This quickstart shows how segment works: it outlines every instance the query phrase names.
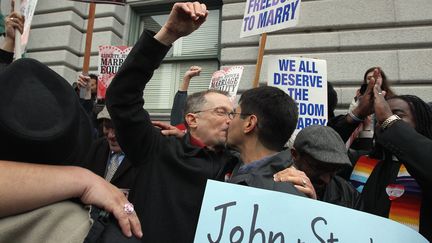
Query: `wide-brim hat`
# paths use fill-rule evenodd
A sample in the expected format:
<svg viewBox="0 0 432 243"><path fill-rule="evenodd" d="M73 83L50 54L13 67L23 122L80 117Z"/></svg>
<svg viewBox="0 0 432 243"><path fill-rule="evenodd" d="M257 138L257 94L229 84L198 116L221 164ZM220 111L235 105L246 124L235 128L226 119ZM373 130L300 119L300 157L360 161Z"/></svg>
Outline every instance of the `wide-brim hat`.
<svg viewBox="0 0 432 243"><path fill-rule="evenodd" d="M347 166L351 166L350 160L347 154L347 150L343 141L339 135L335 130L330 127L326 126L313 125L305 128L300 131L297 135L295 139L293 147L301 154L307 154L316 160L326 163L336 165Z"/></svg>
<svg viewBox="0 0 432 243"><path fill-rule="evenodd" d="M80 104L78 97L70 84L62 77L45 65L34 59L24 58L11 63L0 75L0 159L7 160L51 164L65 164L72 165L82 161L87 153L92 141L91 124L88 116Z"/></svg>

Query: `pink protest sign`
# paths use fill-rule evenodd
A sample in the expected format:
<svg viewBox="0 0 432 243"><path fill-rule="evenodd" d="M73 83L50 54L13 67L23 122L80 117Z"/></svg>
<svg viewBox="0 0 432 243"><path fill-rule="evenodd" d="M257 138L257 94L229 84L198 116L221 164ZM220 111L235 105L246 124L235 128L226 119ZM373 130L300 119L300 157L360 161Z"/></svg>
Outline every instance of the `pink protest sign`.
<svg viewBox="0 0 432 243"><path fill-rule="evenodd" d="M209 87L209 89L215 89L219 90L226 91L228 92L230 97L234 98L236 95L239 85L244 68L243 66L228 66L230 67L225 67L213 73Z"/></svg>
<svg viewBox="0 0 432 243"><path fill-rule="evenodd" d="M98 73L99 71L98 82L97 99L104 99L105 97L106 90L114 77L123 63L130 51L132 47L124 46L113 46L106 45L102 46L99 46Z"/></svg>

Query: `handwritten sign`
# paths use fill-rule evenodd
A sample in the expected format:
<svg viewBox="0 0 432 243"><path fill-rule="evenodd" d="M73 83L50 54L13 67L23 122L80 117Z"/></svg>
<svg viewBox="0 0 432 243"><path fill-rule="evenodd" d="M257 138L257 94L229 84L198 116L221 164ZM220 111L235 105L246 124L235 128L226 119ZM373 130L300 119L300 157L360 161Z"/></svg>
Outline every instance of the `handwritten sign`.
<svg viewBox="0 0 432 243"><path fill-rule="evenodd" d="M279 56L270 56L268 64L268 85L280 88L292 97L296 101L299 112L299 116L297 126L295 133L296 134L302 129L311 125L326 125L328 113L327 96L327 70L326 61L322 60L306 58Z"/></svg>
<svg viewBox="0 0 432 243"><path fill-rule="evenodd" d="M240 37L245 37L260 34L266 32L270 32L290 27L296 26L298 22L300 10L300 4L301 0L247 0L245 9Z"/></svg>
<svg viewBox="0 0 432 243"><path fill-rule="evenodd" d="M310 199L279 192L272 191L208 180L194 242L198 243L253 242L273 242L282 243L286 242L299 243L334 243L338 242L361 243L381 243L385 242L400 243L427 243L426 239L417 232L406 226L385 218L338 206Z"/></svg>
<svg viewBox="0 0 432 243"><path fill-rule="evenodd" d="M213 73L209 87L209 89L215 89L219 90L226 91L228 92L231 99L235 99L244 68L243 66L232 66L230 67L225 67L221 70L219 70Z"/></svg>
<svg viewBox="0 0 432 243"><path fill-rule="evenodd" d="M99 47L98 70L99 73L98 80L97 99L104 99L105 97L106 90L117 72L125 60L132 48L127 46L114 46L104 45Z"/></svg>

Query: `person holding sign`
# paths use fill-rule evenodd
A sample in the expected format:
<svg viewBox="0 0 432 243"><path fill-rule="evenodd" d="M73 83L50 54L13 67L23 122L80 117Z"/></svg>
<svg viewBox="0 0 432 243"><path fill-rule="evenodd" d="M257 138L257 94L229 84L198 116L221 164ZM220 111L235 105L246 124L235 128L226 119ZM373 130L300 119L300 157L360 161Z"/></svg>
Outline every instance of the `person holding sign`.
<svg viewBox="0 0 432 243"><path fill-rule="evenodd" d="M5 37L2 45L0 49L0 71L7 67L13 61L15 42L15 36L16 28L21 33L23 32L24 24L24 17L18 13L12 11L5 19Z"/></svg>
<svg viewBox="0 0 432 243"><path fill-rule="evenodd" d="M397 221L418 231L429 240L432 240L432 196L430 188L432 188L432 166L430 162L432 147L432 109L418 97L409 95L395 96L385 100L386 92L381 89L381 77L379 69L375 69L364 95L359 98L359 105L356 111L355 117L366 117L374 112L379 126L375 130L375 144L371 153L367 156L361 156L357 161L351 176L351 182L362 195L365 205L365 211ZM349 115L340 120L332 125L344 139L348 138L359 122Z"/></svg>
<svg viewBox="0 0 432 243"><path fill-rule="evenodd" d="M229 152L223 149L229 124L231 120L228 114L234 110L232 104L224 92L216 91L205 91L189 96L185 111L185 119L189 131L183 138L179 139L173 136L164 136L158 129L153 126L147 111L143 109L144 100L142 94L154 71L160 64L174 41L193 32L203 24L207 17L208 12L205 4L187 2L185 3L175 3L167 21L155 36L146 30L132 50L107 90L106 97L107 107L117 133L118 142L128 158L139 169L138 174L129 196L141 221L144 234L141 242L192 242L198 219L201 204L207 179L223 180L233 157ZM128 241L124 237L116 242Z"/></svg>

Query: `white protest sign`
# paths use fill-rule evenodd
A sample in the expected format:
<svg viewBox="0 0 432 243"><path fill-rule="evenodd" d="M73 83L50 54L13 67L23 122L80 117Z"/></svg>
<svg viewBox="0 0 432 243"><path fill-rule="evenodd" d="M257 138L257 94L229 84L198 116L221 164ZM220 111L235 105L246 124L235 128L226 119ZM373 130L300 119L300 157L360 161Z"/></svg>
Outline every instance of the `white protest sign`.
<svg viewBox="0 0 432 243"><path fill-rule="evenodd" d="M428 242L425 238L411 228L388 219L359 211L289 194L226 183L208 180L201 209L194 242L199 243L252 242L279 243L365 243L424 243Z"/></svg>
<svg viewBox="0 0 432 243"><path fill-rule="evenodd" d="M224 67L224 68L213 73L212 77L210 82L209 89L215 89L219 90L226 91L228 92L231 99L234 99L237 93L237 92L242 75L244 68L243 66L232 66L228 67Z"/></svg>
<svg viewBox="0 0 432 243"><path fill-rule="evenodd" d="M268 60L268 85L280 88L293 98L296 102L298 107L299 115L297 126L295 133L296 134L302 129L311 125L326 125L328 113L327 94L327 66L325 60L295 57L279 56L270 56Z"/></svg>
<svg viewBox="0 0 432 243"><path fill-rule="evenodd" d="M117 72L127 57L132 48L127 46L114 46L104 45L99 47L98 70L99 73L98 80L97 99L104 99L105 97L106 90Z"/></svg>
<svg viewBox="0 0 432 243"><path fill-rule="evenodd" d="M245 9L240 37L245 37L274 31L290 27L297 26L300 12L301 0L247 0Z"/></svg>
<svg viewBox="0 0 432 243"><path fill-rule="evenodd" d="M23 32L21 36L21 50L25 50L27 44L28 44L30 29L32 21L32 20L38 0L21 0L21 4L20 11L22 15L23 15L25 19L24 28Z"/></svg>

